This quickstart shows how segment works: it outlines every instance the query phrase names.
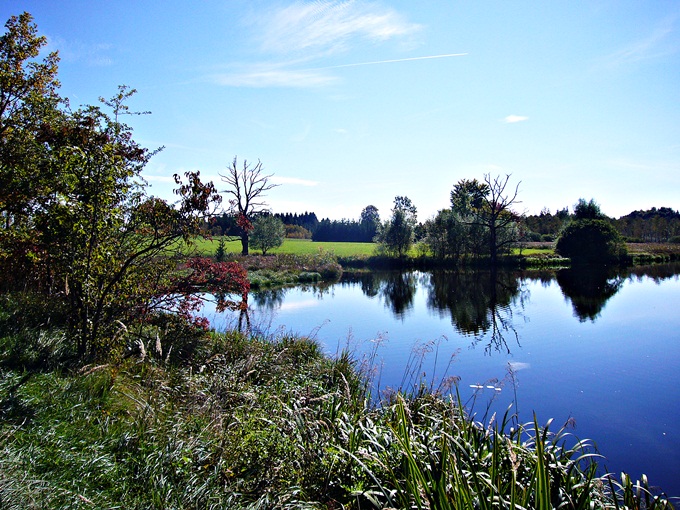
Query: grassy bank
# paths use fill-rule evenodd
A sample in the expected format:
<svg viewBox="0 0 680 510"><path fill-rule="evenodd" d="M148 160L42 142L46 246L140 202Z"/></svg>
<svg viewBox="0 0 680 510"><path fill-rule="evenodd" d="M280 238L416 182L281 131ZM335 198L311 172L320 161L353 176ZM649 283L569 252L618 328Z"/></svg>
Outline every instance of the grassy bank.
<svg viewBox="0 0 680 510"><path fill-rule="evenodd" d="M235 332L207 335L189 358L176 365L160 357L134 358L96 366L63 365L57 361L71 349L60 331L39 328L9 334L6 322L0 332L0 508L328 508L633 508L671 508L665 501L649 494L645 480L599 478L597 474L597 457L587 442L577 442L558 426L552 432L536 423L517 425L510 414L485 424L472 422L455 394L431 388L408 388L385 395L379 404L369 390L370 359L362 363L345 351L332 359L324 355L315 341L287 336L273 339L254 338ZM35 364L36 352L54 362Z"/></svg>

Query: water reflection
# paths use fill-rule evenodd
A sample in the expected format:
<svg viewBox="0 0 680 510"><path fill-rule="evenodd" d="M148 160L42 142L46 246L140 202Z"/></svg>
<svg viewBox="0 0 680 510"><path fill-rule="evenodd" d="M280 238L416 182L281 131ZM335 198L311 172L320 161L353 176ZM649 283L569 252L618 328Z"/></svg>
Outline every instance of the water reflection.
<svg viewBox="0 0 680 510"><path fill-rule="evenodd" d="M522 273L507 271L435 271L430 273L387 271L345 273L339 285L346 286L359 285L363 294L369 298L379 297L395 318L403 320L413 308L419 289L425 294L427 308L442 317L449 318L456 332L472 337L471 347L483 344L485 353L497 352L510 354L512 346L521 346L515 322L520 319L526 320L524 303L530 298L528 282L538 281L544 286L557 282L563 295L572 304L574 316L581 322L595 322L602 312L608 300L618 293L626 279L649 277L658 282L678 275L680 264L630 268L626 271L603 267L584 267L546 271L534 271ZM260 290L251 294L251 303L259 310L274 310L282 308L290 288ZM297 288L321 298L332 291L333 285L310 285Z"/></svg>
<svg viewBox="0 0 680 510"><path fill-rule="evenodd" d="M570 300L573 307L574 315L582 322L589 320L593 322L599 317L607 301L619 291L623 282L624 278L616 268L595 266L564 269L560 269L555 276L564 296Z"/></svg>
<svg viewBox="0 0 680 510"><path fill-rule="evenodd" d="M513 342L519 345L519 337L513 323L516 313L521 310L523 300L528 298L528 291L516 274L509 272L483 271L437 271L430 273L377 271L348 274L343 275L342 285L360 284L363 294L370 298L379 296L396 318L403 319L406 313L412 309L417 291L421 287L427 294L427 308L436 312L442 317L449 316L454 327L460 333L474 337L472 346L484 342L485 352L510 352L507 339L512 338Z"/></svg>
<svg viewBox="0 0 680 510"><path fill-rule="evenodd" d="M391 271L374 271L344 274L342 280L343 285L359 284L364 295L370 298L378 296L382 299L388 309L399 319L403 319L405 315L413 306L415 295L417 291L420 273Z"/></svg>
<svg viewBox="0 0 680 510"><path fill-rule="evenodd" d="M522 284L522 280L512 272L482 271L467 271L451 272L432 272L429 282L428 295L428 307L439 312L440 316L449 315L456 330L464 334L474 336L473 346L483 342L486 354L494 351L511 353L507 339L511 337L519 346L519 336L514 325L515 314L523 309L523 300L528 299L530 293Z"/></svg>

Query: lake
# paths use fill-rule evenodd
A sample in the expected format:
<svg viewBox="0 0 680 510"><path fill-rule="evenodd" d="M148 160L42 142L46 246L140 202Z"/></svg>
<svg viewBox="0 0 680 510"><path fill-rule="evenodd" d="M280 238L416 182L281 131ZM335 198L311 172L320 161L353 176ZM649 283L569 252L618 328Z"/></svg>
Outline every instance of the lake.
<svg viewBox="0 0 680 510"><path fill-rule="evenodd" d="M532 421L534 411L541 425L553 418L552 431L569 421L574 436L592 440L606 459L599 463L612 473L625 471L637 480L645 472L653 485L660 485L669 496L680 496L680 264L625 270L571 270L512 272L501 271L345 273L340 282L331 285L299 287L250 293L250 318L254 328L270 336L287 331L316 338L330 355L348 347L373 371L375 394L387 388L411 388L422 381L435 388L455 381L463 400L480 421L487 421L493 412L502 414L511 402L520 422ZM233 324L233 316L207 313L217 329Z"/></svg>

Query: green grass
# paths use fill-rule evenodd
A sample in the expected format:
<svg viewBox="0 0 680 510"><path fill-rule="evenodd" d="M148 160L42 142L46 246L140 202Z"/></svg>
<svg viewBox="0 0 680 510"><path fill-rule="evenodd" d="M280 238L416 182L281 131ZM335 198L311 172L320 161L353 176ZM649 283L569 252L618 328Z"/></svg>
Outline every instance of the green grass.
<svg viewBox="0 0 680 510"><path fill-rule="evenodd" d="M322 250L330 252L339 257L360 256L369 256L374 254L376 246L374 243L327 242L314 242L310 240L298 239L286 239L281 247L269 250L268 254L274 254L281 253L299 255L315 254ZM218 244L218 237L211 240L199 240L196 245L196 249L200 254L207 255L214 255L216 249ZM230 253L241 253L241 242L237 240L235 241L229 241L225 243L225 250ZM258 250L250 250L250 254L257 254L262 253Z"/></svg>

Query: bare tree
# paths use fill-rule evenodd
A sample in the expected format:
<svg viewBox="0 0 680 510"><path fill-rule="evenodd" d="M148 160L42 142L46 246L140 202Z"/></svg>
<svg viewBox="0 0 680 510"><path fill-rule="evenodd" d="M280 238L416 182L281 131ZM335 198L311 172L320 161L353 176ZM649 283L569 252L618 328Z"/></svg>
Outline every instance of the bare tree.
<svg viewBox="0 0 680 510"><path fill-rule="evenodd" d="M248 248L249 234L253 227L252 220L254 215L268 210L267 205L262 199L266 192L277 186L269 181L273 174L263 174L263 167L260 160L254 165L248 164L247 160L244 160L240 170L235 156L225 175L220 174L221 178L229 187L221 192L231 195L229 201L230 209L236 216L237 224L241 231L242 255L248 255Z"/></svg>
<svg viewBox="0 0 680 510"><path fill-rule="evenodd" d="M512 206L517 203L520 181L515 187L514 191L510 191L505 195L510 176L509 174L503 177L498 176L492 179L490 174L485 174L484 179L490 190L484 200L486 207L481 217L489 231L489 247L492 267L496 265L498 252L507 246L517 241L517 233L516 226L519 220L519 216L511 210Z"/></svg>

